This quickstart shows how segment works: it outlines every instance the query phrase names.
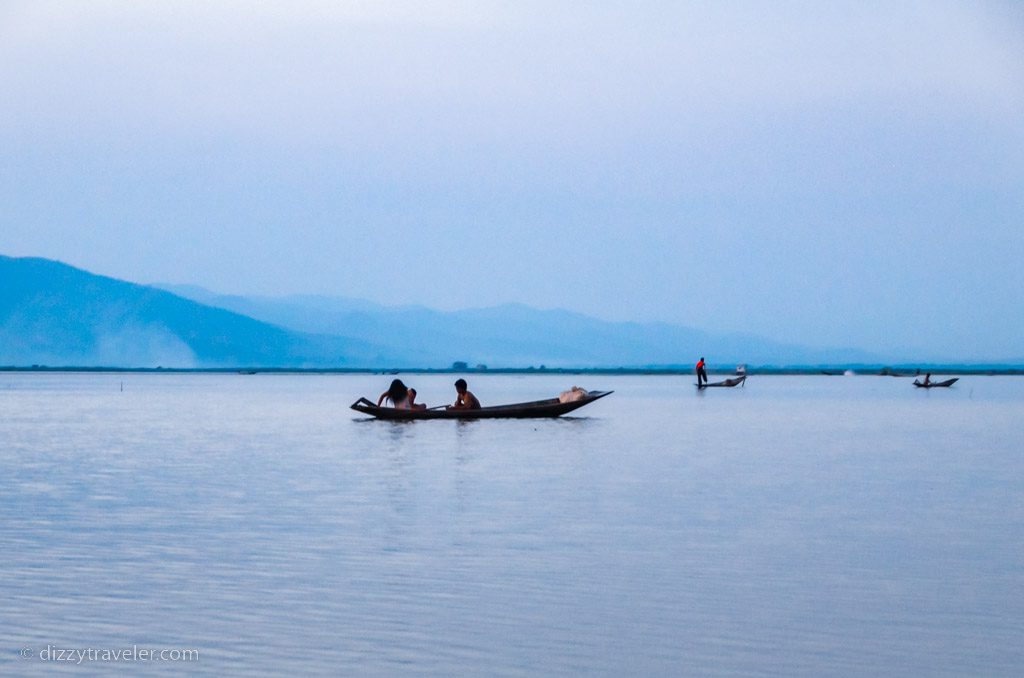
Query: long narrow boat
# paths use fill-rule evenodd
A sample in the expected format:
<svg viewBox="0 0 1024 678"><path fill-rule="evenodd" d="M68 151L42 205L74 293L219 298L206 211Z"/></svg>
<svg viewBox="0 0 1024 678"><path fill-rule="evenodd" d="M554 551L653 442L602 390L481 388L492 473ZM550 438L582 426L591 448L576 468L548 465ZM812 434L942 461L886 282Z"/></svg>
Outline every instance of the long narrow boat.
<svg viewBox="0 0 1024 678"><path fill-rule="evenodd" d="M608 395L614 391L590 391L587 396L575 401L562 403L558 398L487 407L472 410L436 408L413 410L380 407L365 398L361 398L351 405L351 409L379 419L394 420L446 419L534 418L550 418L560 416L584 406Z"/></svg>
<svg viewBox="0 0 1024 678"><path fill-rule="evenodd" d="M742 384L746 381L746 376L735 377L737 378L726 379L722 381L700 385L698 384L698 388L719 387L734 387Z"/></svg>
<svg viewBox="0 0 1024 678"><path fill-rule="evenodd" d="M952 378L947 380L939 382L930 382L926 384L918 381L915 379L913 383L915 387L924 388L949 387L960 378Z"/></svg>

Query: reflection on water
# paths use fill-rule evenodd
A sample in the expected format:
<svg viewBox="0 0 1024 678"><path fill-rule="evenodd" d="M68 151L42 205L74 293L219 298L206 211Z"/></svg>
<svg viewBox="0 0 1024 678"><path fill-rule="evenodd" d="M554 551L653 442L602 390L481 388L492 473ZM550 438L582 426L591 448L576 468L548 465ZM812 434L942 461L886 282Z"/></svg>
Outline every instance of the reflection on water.
<svg viewBox="0 0 1024 678"><path fill-rule="evenodd" d="M381 392L380 376L0 374L0 595L0 624L7 631L0 672L21 675L53 670L53 666L17 658L19 648L152 646L201 649L201 659L184 670L207 674L536 675L579 673L614 675L1017 675L1024 660L1024 466L1019 447L1024 379L971 377L946 392L921 392L894 378L752 377L745 388L695 391L690 377L591 377L590 387L616 389L612 396L560 420L376 422L346 409L356 396ZM478 375L472 389L487 402L529 401L567 388L561 376L511 377ZM412 375L422 399L433 404L450 398L450 378Z"/></svg>

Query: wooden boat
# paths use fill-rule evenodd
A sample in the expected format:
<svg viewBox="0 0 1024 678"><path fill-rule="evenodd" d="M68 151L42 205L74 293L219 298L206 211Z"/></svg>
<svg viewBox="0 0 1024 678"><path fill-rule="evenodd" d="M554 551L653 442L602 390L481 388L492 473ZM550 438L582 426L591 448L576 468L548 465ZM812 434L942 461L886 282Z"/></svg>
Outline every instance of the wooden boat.
<svg viewBox="0 0 1024 678"><path fill-rule="evenodd" d="M700 385L698 383L698 388L719 387L733 387L744 384L746 377L745 375L739 377L727 379L717 382Z"/></svg>
<svg viewBox="0 0 1024 678"><path fill-rule="evenodd" d="M913 383L915 387L924 388L945 387L949 387L959 379L957 378L952 378L947 380L938 382L931 382L927 384L920 382L915 379Z"/></svg>
<svg viewBox="0 0 1024 678"><path fill-rule="evenodd" d="M560 416L584 406L608 395L614 391L590 391L587 396L575 401L562 403L558 398L487 407L473 410L436 408L413 410L380 407L365 398L361 398L351 405L351 409L379 419L394 420L445 419L537 418L550 418Z"/></svg>

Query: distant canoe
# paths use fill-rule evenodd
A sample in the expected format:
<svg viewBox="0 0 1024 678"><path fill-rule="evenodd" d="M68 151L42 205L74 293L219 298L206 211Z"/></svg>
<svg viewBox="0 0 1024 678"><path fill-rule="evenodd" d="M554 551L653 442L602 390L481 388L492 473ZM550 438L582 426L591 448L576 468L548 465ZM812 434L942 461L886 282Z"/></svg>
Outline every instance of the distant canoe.
<svg viewBox="0 0 1024 678"><path fill-rule="evenodd" d="M743 384L747 377L745 376L741 376L736 378L726 379L722 381L700 385L697 384L698 388L718 387L734 387Z"/></svg>
<svg viewBox="0 0 1024 678"><path fill-rule="evenodd" d="M361 398L351 405L351 409L379 419L392 420L451 419L534 418L551 418L560 416L591 403L612 393L612 391L590 391L586 397L570 402L562 402L557 398L474 409L447 409L439 408L412 410L378 406L365 398Z"/></svg>
<svg viewBox="0 0 1024 678"><path fill-rule="evenodd" d="M931 382L927 384L920 382L916 380L913 383L915 387L924 388L949 387L957 381L958 381L958 378L952 378L947 380L939 382Z"/></svg>

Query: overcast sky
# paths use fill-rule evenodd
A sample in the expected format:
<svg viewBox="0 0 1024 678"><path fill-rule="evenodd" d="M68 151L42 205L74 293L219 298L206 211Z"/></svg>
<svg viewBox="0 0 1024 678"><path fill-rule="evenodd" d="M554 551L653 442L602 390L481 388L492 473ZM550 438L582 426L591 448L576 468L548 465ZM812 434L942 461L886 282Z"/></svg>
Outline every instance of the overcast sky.
<svg viewBox="0 0 1024 678"><path fill-rule="evenodd" d="M104 274L141 282L193 283L227 293L320 293L451 309L511 302L570 309L615 320L661 320L713 330L740 330L811 345L856 347L882 353L913 347L922 355L976 360L1024 356L1024 9L1011 2L435 2L0 2L0 254L56 258Z"/></svg>

